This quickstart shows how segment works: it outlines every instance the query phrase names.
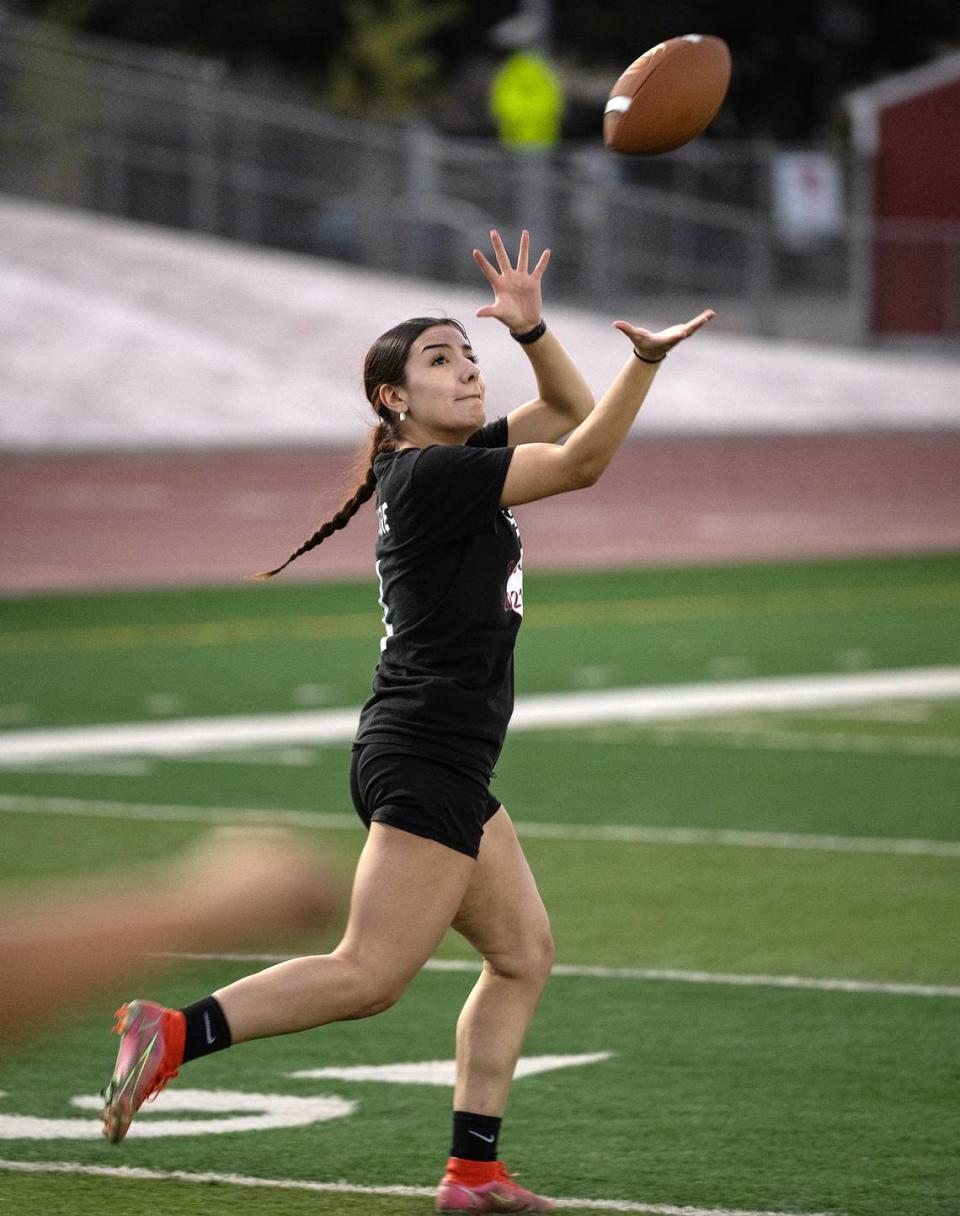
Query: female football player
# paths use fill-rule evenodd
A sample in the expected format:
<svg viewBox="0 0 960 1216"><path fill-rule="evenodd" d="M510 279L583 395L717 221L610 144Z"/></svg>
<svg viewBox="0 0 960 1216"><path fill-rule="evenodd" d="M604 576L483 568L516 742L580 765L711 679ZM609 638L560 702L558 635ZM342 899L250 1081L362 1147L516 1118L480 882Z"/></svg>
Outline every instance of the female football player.
<svg viewBox="0 0 960 1216"><path fill-rule="evenodd" d="M418 318L401 323L377 339L365 359L365 392L378 421L372 431L366 476L340 510L287 559L286 565L340 529L375 492L378 529L375 558L385 630L372 694L361 713L353 750L350 793L369 834L357 866L345 936L332 954L291 960L239 980L181 1011L137 999L121 1009L116 1028L122 1037L116 1068L105 1092L105 1135L119 1142L139 1106L191 1059L234 1044L377 1014L395 1003L452 925L484 958L483 970L457 1021L452 1147L436 1200L439 1210L544 1211L553 1204L514 1183L498 1156L498 1135L521 1045L552 967L553 947L548 918L509 815L488 787L513 707L513 649L523 613L523 552L513 506L594 485L624 440L667 352L707 323L712 311L655 334L620 320L614 324L632 344L625 364L597 405L569 355L541 318L541 283L550 252L528 269L529 237L524 231L514 267L497 231L491 234L496 267L477 249L473 255L495 296L476 316L497 318L524 349L533 369L538 395L502 418L486 424L484 379L465 329L453 319Z"/></svg>

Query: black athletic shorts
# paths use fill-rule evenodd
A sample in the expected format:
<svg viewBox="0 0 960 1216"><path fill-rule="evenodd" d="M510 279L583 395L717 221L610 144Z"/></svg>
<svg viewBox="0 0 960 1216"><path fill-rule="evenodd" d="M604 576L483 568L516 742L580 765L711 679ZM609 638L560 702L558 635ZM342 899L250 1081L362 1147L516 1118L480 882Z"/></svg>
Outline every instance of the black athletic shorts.
<svg viewBox="0 0 960 1216"><path fill-rule="evenodd" d="M437 842L473 858L477 857L485 824L501 806L481 775L458 769L439 761L397 751L395 745L371 742L354 746L350 774L351 797L358 814L368 829L372 821L384 823Z"/></svg>

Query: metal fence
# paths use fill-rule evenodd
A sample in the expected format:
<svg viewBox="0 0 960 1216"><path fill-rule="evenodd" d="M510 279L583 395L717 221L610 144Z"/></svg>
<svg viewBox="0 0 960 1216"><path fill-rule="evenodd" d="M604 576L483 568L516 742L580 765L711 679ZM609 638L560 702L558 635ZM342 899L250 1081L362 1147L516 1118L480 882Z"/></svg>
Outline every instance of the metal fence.
<svg viewBox="0 0 960 1216"><path fill-rule="evenodd" d="M768 145L697 142L668 157L644 162L614 157L597 144L563 144L545 154L511 153L492 140L444 138L422 120L391 126L338 117L241 87L217 62L66 32L57 26L8 17L0 25L0 191L323 257L454 282L475 282L469 248L486 244L493 225L514 238L521 226L530 227L537 245L551 244L560 254L550 271L553 294L610 311L660 300L706 302L728 309L746 331L855 340L864 336L871 277L867 252L882 233L865 223L847 222L841 232L799 248L779 242L770 216ZM960 268L960 235L941 229L897 233L897 241L948 242L955 256L946 263ZM960 313L959 280L950 286L950 308Z"/></svg>

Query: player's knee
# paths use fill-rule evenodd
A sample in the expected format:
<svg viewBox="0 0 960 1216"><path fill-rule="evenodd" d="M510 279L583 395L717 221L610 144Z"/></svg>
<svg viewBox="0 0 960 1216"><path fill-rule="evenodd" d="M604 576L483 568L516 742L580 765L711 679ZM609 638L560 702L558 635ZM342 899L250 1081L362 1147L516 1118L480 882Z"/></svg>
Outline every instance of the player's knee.
<svg viewBox="0 0 960 1216"><path fill-rule="evenodd" d="M402 994L402 990L384 990L371 994L365 999L359 1003L356 1011L353 1015L353 1019L361 1019L375 1016L384 1012L396 1004Z"/></svg>
<svg viewBox="0 0 960 1216"><path fill-rule="evenodd" d="M361 970L356 977L351 1001L354 1011L351 1015L353 1019L367 1018L384 1012L397 1003L403 994L409 982L409 977L378 974L374 972Z"/></svg>
<svg viewBox="0 0 960 1216"><path fill-rule="evenodd" d="M545 984L552 968L555 955L555 945L549 927L545 925L535 930L531 930L512 943L509 949L487 957L488 964L498 975L532 984Z"/></svg>
<svg viewBox="0 0 960 1216"><path fill-rule="evenodd" d="M548 979L554 963L556 951L554 939L548 926L537 939L534 963L535 974L544 984Z"/></svg>

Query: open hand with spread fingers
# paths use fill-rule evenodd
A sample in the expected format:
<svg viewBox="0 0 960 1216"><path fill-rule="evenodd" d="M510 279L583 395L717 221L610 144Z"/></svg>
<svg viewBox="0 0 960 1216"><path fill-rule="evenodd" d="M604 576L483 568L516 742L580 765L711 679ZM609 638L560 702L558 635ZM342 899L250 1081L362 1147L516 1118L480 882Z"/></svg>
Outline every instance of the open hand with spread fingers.
<svg viewBox="0 0 960 1216"><path fill-rule="evenodd" d="M707 309L686 323L673 326L655 333L621 320L613 323L613 327L619 330L628 336L641 360L651 363L659 362L675 346L696 332L715 316L713 309Z"/></svg>
<svg viewBox="0 0 960 1216"><path fill-rule="evenodd" d="M494 291L494 303L477 309L476 317L495 317L516 333L525 333L537 326L541 319L541 280L550 258L550 250L544 250L532 272L528 270L529 246L529 232L524 228L521 237L516 267L512 265L499 231L491 230L491 239L498 267L494 267L478 248L473 251L474 259Z"/></svg>

